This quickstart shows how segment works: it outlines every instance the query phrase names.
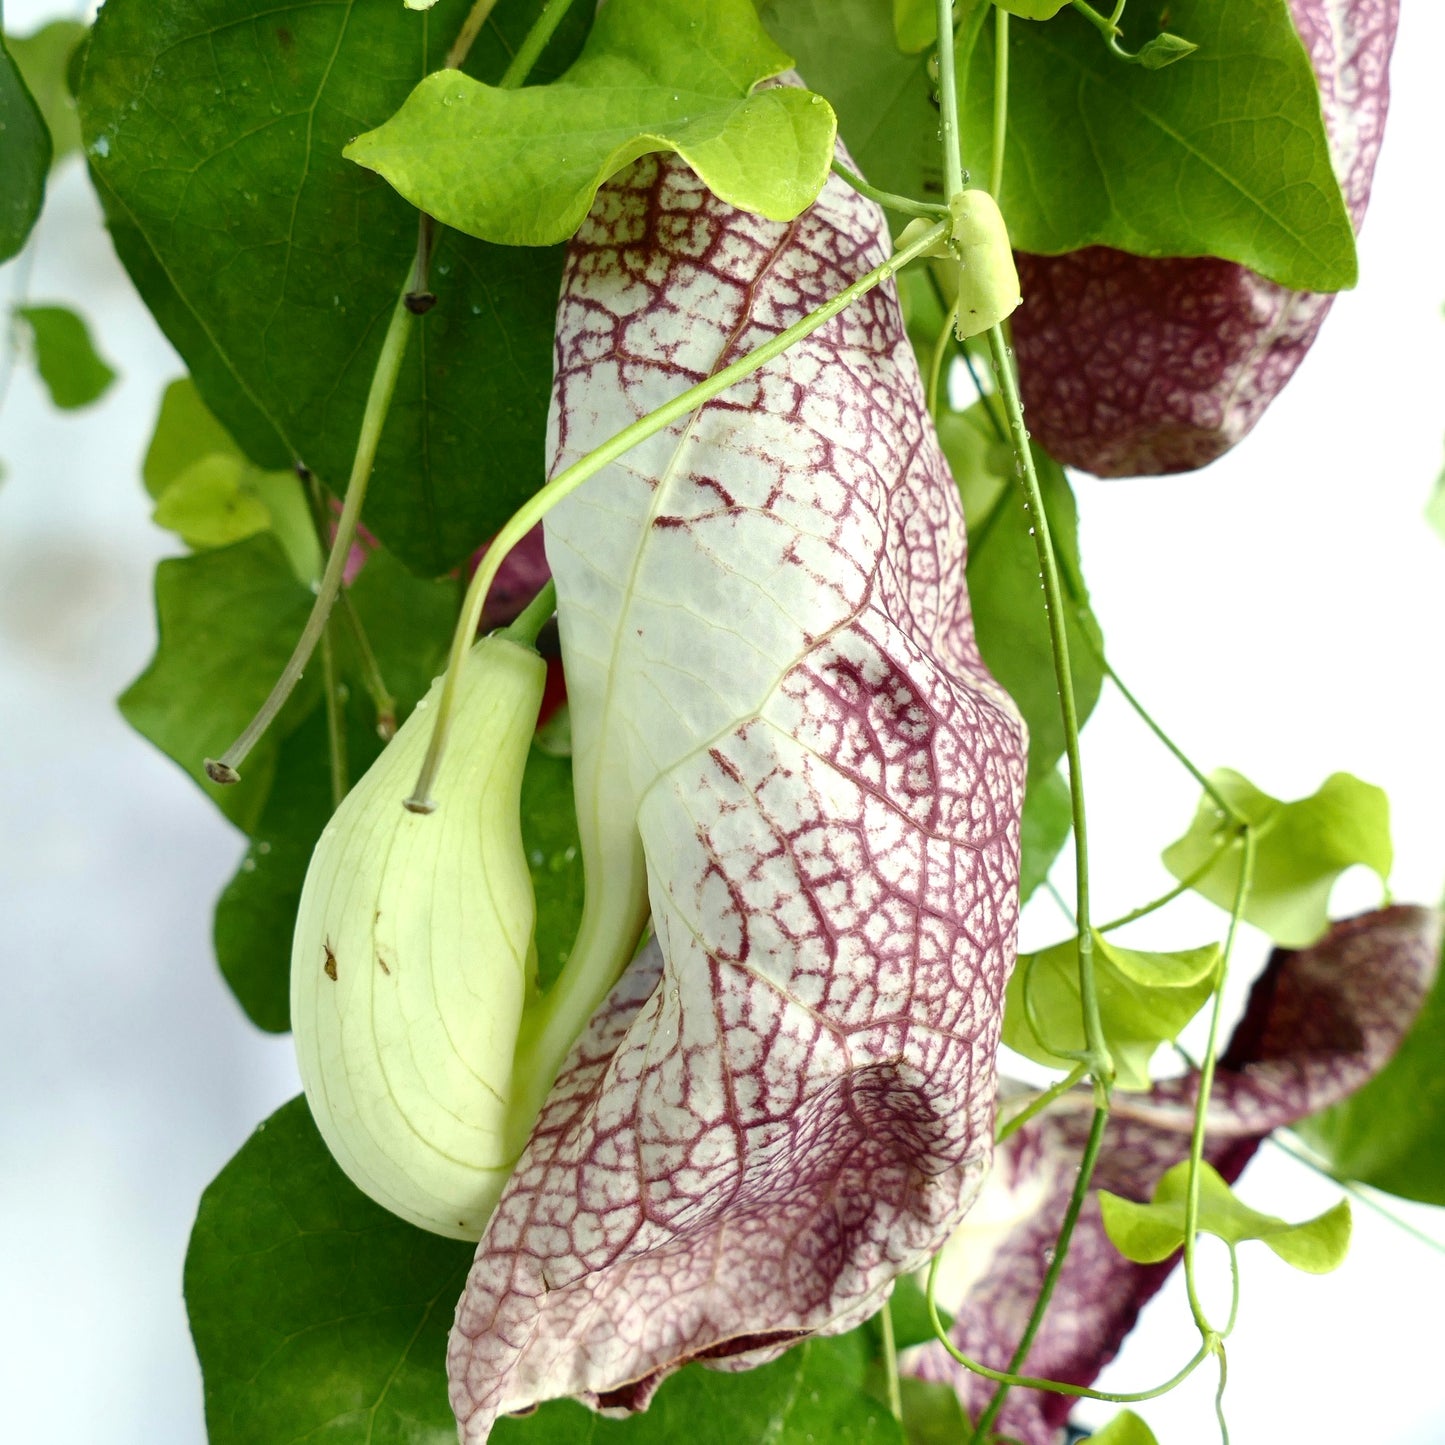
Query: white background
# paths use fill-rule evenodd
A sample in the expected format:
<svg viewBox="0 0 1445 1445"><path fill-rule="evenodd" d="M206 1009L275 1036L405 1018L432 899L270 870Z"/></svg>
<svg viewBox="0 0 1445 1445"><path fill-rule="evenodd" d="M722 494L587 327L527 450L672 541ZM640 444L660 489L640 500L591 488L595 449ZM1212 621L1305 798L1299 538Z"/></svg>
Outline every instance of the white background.
<svg viewBox="0 0 1445 1445"><path fill-rule="evenodd" d="M183 370L116 265L78 162L71 161L53 183L28 294L81 306L122 378L98 407L60 416L22 365L0 419L0 798L0 1098L0 1388L7 1439L74 1445L201 1445L201 1393L180 1297L181 1262L197 1195L258 1121L297 1089L289 1044L252 1030L223 987L209 953L210 910L243 845L181 773L124 726L112 702L152 654L151 568L177 546L150 524L138 469L163 384ZM1445 438L1445 278L1439 149L1445 130L1445 5L1406 0L1395 62L1392 116L1361 247L1362 284L1340 299L1313 352L1244 447L1203 473L1180 478L1078 483L1085 567L1116 666L1202 766L1233 766L1280 797L1303 796L1339 768L1384 785L1392 799L1399 899L1435 901L1445 883L1445 767L1439 750L1445 546L1421 521ZM1326 1280L1293 1274L1261 1248L1246 1249L1243 1319L1232 1341L1228 1409L1236 1445L1356 1438L1384 1445L1441 1445L1445 1431L1439 1376L1445 1257L1360 1209L1349 1262ZM1085 734L1098 915L1118 913L1169 886L1157 854L1189 821L1196 789L1109 694ZM1152 1305L1103 1385L1132 1390L1167 1377L1194 1349L1178 1278ZM1267 1149L1242 1184L1254 1205L1296 1217L1328 1207L1338 1191ZM1211 1384L1200 1380L1143 1409L1165 1445L1214 1441ZM1186 903L1140 935L1174 947L1196 943L1220 927L1214 910ZM9 0L7 27L22 35L62 9L45 0ZM1050 942L1062 929L1054 904L1042 899L1025 918L1025 942ZM1370 880L1347 877L1336 895L1337 913L1374 903ZM1237 970L1242 989L1264 946L1247 936ZM1445 1236L1440 1212L1414 1208L1409 1217ZM0 280L7 305L16 277L13 263Z"/></svg>

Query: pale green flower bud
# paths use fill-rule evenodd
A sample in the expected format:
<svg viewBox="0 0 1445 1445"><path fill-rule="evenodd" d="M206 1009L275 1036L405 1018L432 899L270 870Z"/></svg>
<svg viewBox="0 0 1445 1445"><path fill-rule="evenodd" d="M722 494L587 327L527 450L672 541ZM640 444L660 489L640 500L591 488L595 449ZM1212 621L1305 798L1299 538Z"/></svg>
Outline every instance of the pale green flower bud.
<svg viewBox="0 0 1445 1445"><path fill-rule="evenodd" d="M427 746L439 683L337 810L316 847L301 900L292 956L291 1012L303 1085L316 1123L335 1158L358 1188L392 1212L436 1234L478 1239L506 1181L529 1126L510 1117L511 1079L518 1031L533 983L532 941L535 905L520 832L519 789L543 691L546 665L535 651L492 637L474 647L458 681L456 703L430 815L403 808Z"/></svg>
<svg viewBox="0 0 1445 1445"><path fill-rule="evenodd" d="M953 250L960 262L956 332L961 340L986 331L1012 314L1021 302L1020 286L1005 221L993 196L983 189L969 189L956 194L950 202Z"/></svg>

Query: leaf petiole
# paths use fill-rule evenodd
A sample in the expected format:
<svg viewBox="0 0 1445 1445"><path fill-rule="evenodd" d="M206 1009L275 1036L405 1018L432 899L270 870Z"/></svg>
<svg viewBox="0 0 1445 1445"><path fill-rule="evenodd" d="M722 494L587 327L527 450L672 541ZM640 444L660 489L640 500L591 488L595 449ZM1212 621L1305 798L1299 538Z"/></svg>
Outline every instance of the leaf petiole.
<svg viewBox="0 0 1445 1445"><path fill-rule="evenodd" d="M1064 1077L1039 1094L1022 1109L998 1126L995 1136L995 1143L1000 1144L1033 1118L1047 1109L1060 1097L1075 1087L1088 1074L1088 1063L1082 1060ZM1029 1026L1034 1027L1031 1018Z"/></svg>
<svg viewBox="0 0 1445 1445"><path fill-rule="evenodd" d="M831 170L860 194L886 209L895 211L899 213L927 219L940 219L948 216L947 206L916 200L876 188L836 158L831 163Z"/></svg>

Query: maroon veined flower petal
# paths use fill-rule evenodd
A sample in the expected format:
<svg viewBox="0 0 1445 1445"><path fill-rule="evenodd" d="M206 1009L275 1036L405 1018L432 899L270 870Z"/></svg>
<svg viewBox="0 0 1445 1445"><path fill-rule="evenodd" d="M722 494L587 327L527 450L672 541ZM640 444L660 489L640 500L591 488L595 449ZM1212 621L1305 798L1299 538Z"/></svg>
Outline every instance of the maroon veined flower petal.
<svg viewBox="0 0 1445 1445"><path fill-rule="evenodd" d="M1327 294L1290 291L1236 264L1213 258L1144 258L1101 246L1052 257L1018 254L1024 303L1012 322L1022 391L1032 432L1058 460L1106 478L1198 469L1219 457L1247 434L1293 373L1317 334L1334 298ZM1330 151L1357 232L1364 216L1389 102L1388 65L1398 22L1399 0L1290 0L1290 11L1316 71Z"/></svg>
<svg viewBox="0 0 1445 1445"><path fill-rule="evenodd" d="M1362 1086L1390 1059L1411 1025L1434 978L1440 952L1442 919L1434 909L1396 906L1340 922L1319 943L1300 951L1276 950L1258 981L1219 1068L1211 1098L1205 1156L1230 1183L1238 1177L1266 1134L1337 1102ZM1006 1368L1036 1298L1069 1199L1089 1127L1089 1097L1083 1092L1022 1128L1003 1145L977 1206L945 1251L938 1293L940 1305L955 1315L951 1336L960 1351L995 1368ZM1119 1255L1104 1231L1096 1193L1090 1194L1025 1373L1087 1386L1110 1360L1177 1260L1141 1267ZM1146 1202L1163 1172L1187 1156L1197 1075L1159 1084L1149 1095L1117 1100L1097 1167L1094 1187ZM1015 1388L1008 1396L996 1428L1026 1445L1054 1445L1074 1402L1069 1396ZM994 1384L957 1364L938 1344L908 1352L903 1366L921 1378L950 1381L974 1417L993 1395Z"/></svg>
<svg viewBox="0 0 1445 1445"><path fill-rule="evenodd" d="M1015 953L1023 727L976 654L965 587L963 521L890 283L747 381L594 479L547 520L548 551L558 583L588 881L628 889L639 856L656 934L574 1048L479 1249L453 1332L449 1365L464 1440L484 1440L496 1415L564 1394L616 1411L643 1408L662 1377L690 1359L741 1369L771 1358L801 1335L844 1331L881 1306L896 1276L923 1263L962 1218L990 1163L1001 996ZM784 226L724 206L677 160L646 158L608 184L570 252L559 315L554 472L664 399L775 334L885 259L889 241L880 211L834 178L807 214Z"/></svg>

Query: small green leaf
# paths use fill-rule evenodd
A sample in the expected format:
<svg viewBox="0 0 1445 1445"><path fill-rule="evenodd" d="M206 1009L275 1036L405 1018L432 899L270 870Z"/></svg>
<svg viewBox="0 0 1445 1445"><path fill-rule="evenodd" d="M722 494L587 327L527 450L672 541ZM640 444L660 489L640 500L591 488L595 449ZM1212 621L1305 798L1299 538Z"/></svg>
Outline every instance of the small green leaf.
<svg viewBox="0 0 1445 1445"><path fill-rule="evenodd" d="M1443 968L1399 1049L1384 1069L1341 1103L1296 1125L1297 1131L1328 1162L1331 1172L1341 1178L1353 1179L1404 1198L1445 1207L1445 1072L1440 1063L1445 1054L1445 972Z"/></svg>
<svg viewBox="0 0 1445 1445"><path fill-rule="evenodd" d="M1171 32L1163 32L1149 40L1141 46L1136 55L1137 63L1150 70L1160 70L1197 52L1199 47L1193 42Z"/></svg>
<svg viewBox="0 0 1445 1445"><path fill-rule="evenodd" d="M80 147L80 125L67 73L77 47L88 35L88 27L76 20L55 20L26 37L5 36L5 43L49 130L52 147L52 168Z"/></svg>
<svg viewBox="0 0 1445 1445"><path fill-rule="evenodd" d="M1211 773L1211 781L1233 808L1253 825L1256 838L1255 866L1243 916L1285 947L1300 948L1316 941L1327 928L1329 897L1336 879L1350 866L1365 864L1387 883L1393 859L1387 798L1382 790L1345 773L1333 774L1311 797L1286 803L1262 793L1239 774L1227 769ZM1218 862L1194 886L1195 890L1224 909L1233 908L1242 862L1242 843L1212 800L1205 794L1187 834L1163 852L1164 865L1181 881L1192 876L1225 843Z"/></svg>
<svg viewBox="0 0 1445 1445"><path fill-rule="evenodd" d="M0 263L19 253L33 228L43 203L46 178L51 162L52 148L49 129L10 52L7 39L0 32Z"/></svg>
<svg viewBox="0 0 1445 1445"><path fill-rule="evenodd" d="M1022 711L1030 733L1029 786L1053 774L1066 749L1051 641L1032 524L1013 478L1011 450L999 439L982 401L962 413L945 413L939 424L940 439L963 498L970 546L967 579L980 651L987 666ZM1062 468L1038 448L1033 449L1040 487L1066 594L1072 605L1066 620L1079 721L1084 723L1098 699L1103 673L1094 648L1103 646L1081 575L1075 501Z"/></svg>
<svg viewBox="0 0 1445 1445"><path fill-rule="evenodd" d="M574 800L571 760L545 751L540 743L531 749L524 775L521 798L523 844L532 878L536 907L535 943L539 987L547 989L563 969L575 938L583 904L584 878Z"/></svg>
<svg viewBox="0 0 1445 1445"><path fill-rule="evenodd" d="M1090 1437L1093 1445L1158 1445L1156 1437L1146 1422L1134 1412L1126 1409L1115 1416L1104 1426Z"/></svg>
<svg viewBox="0 0 1445 1445"><path fill-rule="evenodd" d="M1427 520L1441 538L1445 540L1445 470L1437 480L1435 489L1426 509Z"/></svg>
<svg viewBox="0 0 1445 1445"><path fill-rule="evenodd" d="M1174 1039L1213 993L1221 953L1217 944L1175 953L1144 952L1123 948L1094 932L1094 962L1100 1013L1105 1036L1116 1068L1116 1086L1122 1090L1145 1091L1150 1085L1149 1063L1160 1044ZM1029 1058L1057 1066L1066 1054L1078 1054L1085 1048L1076 941L1070 940L1031 957L1021 957L1007 988L1002 1041ZM1030 1021L1030 1010L1038 1025L1038 1033Z"/></svg>
<svg viewBox="0 0 1445 1445"><path fill-rule="evenodd" d="M1243 1204L1210 1164L1200 1162L1199 1229L1235 1246L1247 1240L1260 1240L1285 1262L1306 1273L1323 1274L1338 1268L1347 1253L1351 1230L1351 1210L1346 1199L1316 1218L1297 1225L1258 1212ZM1105 1229L1113 1243L1126 1258L1145 1265L1166 1259L1184 1244L1189 1161L1184 1160L1167 1171L1159 1181L1152 1204L1144 1205L1102 1190L1098 1191Z"/></svg>
<svg viewBox="0 0 1445 1445"><path fill-rule="evenodd" d="M566 74L550 85L503 91L453 71L440 71L423 79L393 119L352 141L343 154L382 175L406 198L450 227L498 244L541 246L564 240L578 228L602 182L637 158L653 151L676 151L721 199L776 220L792 219L813 202L828 174L837 126L831 109L821 98L792 87L753 92L754 85L787 69L791 60L763 32L750 0L705 0L681 8L669 0L612 0L599 14L582 55Z"/></svg>
<svg viewBox="0 0 1445 1445"><path fill-rule="evenodd" d="M67 410L80 408L98 400L115 380L116 372L98 355L84 319L67 307L47 305L17 307L14 314L29 326L34 348L37 368L55 406Z"/></svg>
<svg viewBox="0 0 1445 1445"><path fill-rule="evenodd" d="M1026 902L1044 881L1068 838L1072 828L1072 800L1068 782L1059 769L1033 781L1028 784L1022 815L1021 835L1020 904Z"/></svg>
<svg viewBox="0 0 1445 1445"><path fill-rule="evenodd" d="M202 458L181 473L162 494L152 516L157 525L177 533L188 546L197 549L224 546L270 528L271 516L265 504L244 485L248 466L243 460L232 456L216 455Z"/></svg>
<svg viewBox="0 0 1445 1445"><path fill-rule="evenodd" d="M262 533L229 547L159 563L155 577L160 640L152 663L118 700L126 720L195 778L226 816L248 833L253 828L268 797L280 737L304 717L316 700L314 670L287 708L283 723L262 739L247 761L241 782L221 789L205 779L203 759L220 755L260 707L289 656L310 609L312 594L298 580L274 537Z"/></svg>
<svg viewBox="0 0 1445 1445"><path fill-rule="evenodd" d="M230 435L205 404L191 378L187 376L171 382L166 389L142 468L144 484L152 498L159 499L174 481L195 462L215 454L241 458L243 454Z"/></svg>

